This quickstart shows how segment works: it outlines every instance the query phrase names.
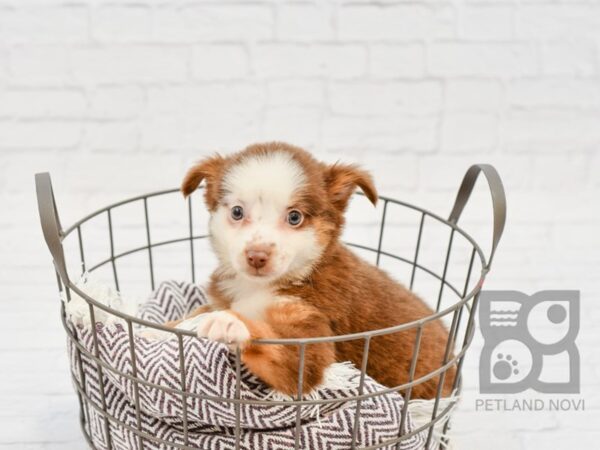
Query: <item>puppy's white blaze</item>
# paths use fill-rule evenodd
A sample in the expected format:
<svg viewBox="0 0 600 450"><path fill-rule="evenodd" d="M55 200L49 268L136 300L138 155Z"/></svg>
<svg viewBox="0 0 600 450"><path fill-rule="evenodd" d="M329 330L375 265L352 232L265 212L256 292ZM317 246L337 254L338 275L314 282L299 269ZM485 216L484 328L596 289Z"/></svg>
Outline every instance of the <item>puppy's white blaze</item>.
<svg viewBox="0 0 600 450"><path fill-rule="evenodd" d="M302 278L308 274L323 250L315 229L309 226L296 229L286 224L285 220L295 194L308 181L303 169L288 153L275 151L267 154L246 157L228 171L223 179L224 198L217 210L211 215L210 226L211 241L220 261L220 271L231 278L229 286L223 284L222 288L234 301L234 310L249 317L254 314L250 309L263 310L273 301L274 294L267 289L272 282L282 277ZM253 276L248 269L246 250L253 245L267 245L272 249L270 257L269 270L260 277ZM231 218L231 208L236 205L242 206L248 221L234 222Z"/></svg>
<svg viewBox="0 0 600 450"><path fill-rule="evenodd" d="M289 154L282 152L274 152L263 155L258 155L247 157L238 164L232 167L224 176L223 183L225 190L241 201L250 202L264 199L278 208L283 208L287 207L294 193L305 181L305 175L301 167Z"/></svg>
<svg viewBox="0 0 600 450"><path fill-rule="evenodd" d="M312 264L316 261L321 254L323 250L322 246L318 243L318 239L314 228L307 228L305 229L296 231L285 243L285 247L281 252L291 261L287 271L292 275L302 277L308 274L312 268Z"/></svg>
<svg viewBox="0 0 600 450"><path fill-rule="evenodd" d="M219 286L232 300L231 309L246 317L255 320L262 319L264 311L269 307L277 303L291 300L286 297L277 296L273 290L267 285L261 282L239 277L231 279L227 279L219 281Z"/></svg>

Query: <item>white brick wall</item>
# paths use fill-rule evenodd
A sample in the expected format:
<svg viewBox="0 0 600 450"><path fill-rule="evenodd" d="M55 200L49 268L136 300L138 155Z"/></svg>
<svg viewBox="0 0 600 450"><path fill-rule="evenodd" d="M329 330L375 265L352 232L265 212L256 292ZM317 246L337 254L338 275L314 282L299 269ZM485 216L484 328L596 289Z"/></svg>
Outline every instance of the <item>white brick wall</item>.
<svg viewBox="0 0 600 450"><path fill-rule="evenodd" d="M594 326L600 317L599 248L600 210L600 0L442 1L433 0L333 1L217 1L0 0L0 282L5 298L0 304L4 326L0 328L2 360L0 367L0 449L83 449L77 425L76 401L69 382L53 276L38 225L32 174L48 169L52 174L63 222L68 224L97 207L133 194L177 185L188 163L213 151L231 151L258 140L282 139L305 146L327 161L341 159L361 163L373 172L382 192L447 214L462 175L470 164L481 161L495 163L505 181L509 204L508 225L487 287L532 291L553 288L582 289L582 324L579 338L587 413L476 413L477 355L482 343L478 335L466 366L465 398L454 422L459 449L597 448L599 438L600 338ZM489 198L482 185L463 224L486 244L490 237Z"/></svg>

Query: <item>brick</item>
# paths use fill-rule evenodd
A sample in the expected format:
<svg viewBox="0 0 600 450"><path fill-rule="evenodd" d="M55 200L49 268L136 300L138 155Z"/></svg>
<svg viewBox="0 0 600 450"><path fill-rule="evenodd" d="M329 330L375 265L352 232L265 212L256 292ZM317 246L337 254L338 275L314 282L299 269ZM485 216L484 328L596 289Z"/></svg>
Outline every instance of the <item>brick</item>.
<svg viewBox="0 0 600 450"><path fill-rule="evenodd" d="M46 350L33 350L29 349L28 354L29 358L36 358L39 364L45 368L46 376L53 378L57 382L51 387L44 387L43 384L34 382L38 376L35 371L21 369L26 367L22 351L3 351L4 359L2 374L3 378L6 382L0 389L1 395L6 395L10 392L18 389L24 392L27 385L30 388L29 393L33 395L43 392L59 395L71 392L72 387L68 374L67 355L64 349L50 351ZM12 388L7 387L9 382Z"/></svg>
<svg viewBox="0 0 600 450"><path fill-rule="evenodd" d="M12 206L11 210L15 210L19 202L23 202L24 198L23 194L24 180L27 182L33 182L33 174L47 171L57 178L61 178L65 173L65 162L64 158L57 158L55 153L44 150L38 153L34 159L29 152L15 153L11 154L9 158L5 158L2 165L2 173L3 189L10 192L11 196L16 197L17 201ZM9 203L3 203L5 206Z"/></svg>
<svg viewBox="0 0 600 450"><path fill-rule="evenodd" d="M188 97L187 95L188 87L176 86L173 87L169 86L162 87L149 87L146 93L147 101L147 111L150 116L168 115L172 115L185 110L185 102Z"/></svg>
<svg viewBox="0 0 600 450"><path fill-rule="evenodd" d="M246 83L224 84L212 83L196 87L182 88L153 88L148 91L148 113L151 119L142 125L142 146L158 150L166 148L171 150L183 147L184 151L196 150L200 147L212 150L230 151L244 147L259 138L258 131L265 100L265 92L257 85Z"/></svg>
<svg viewBox="0 0 600 450"><path fill-rule="evenodd" d="M544 74L551 75L561 75L590 76L597 73L596 53L595 46L588 42L578 41L575 43L571 42L554 41L541 44L541 52L542 70Z"/></svg>
<svg viewBox="0 0 600 450"><path fill-rule="evenodd" d="M524 423L528 423L528 429L537 431L538 432L550 430L556 428L558 424L556 415L542 411L533 412L527 411L500 412L476 411L465 413L465 417L468 417L471 423L477 423L483 429L487 430L488 433L496 432L500 426L496 420L490 420L490 417L497 416L502 416L502 427L508 429L518 429L522 427ZM469 399L467 400L471 405L475 405L475 399ZM538 417L538 420L530 422L533 417ZM486 398L485 395L479 398ZM489 416L486 421L485 416ZM461 427L462 432L466 432ZM536 398L534 397L524 397L527 398ZM491 447L494 448L501 448L499 447Z"/></svg>
<svg viewBox="0 0 600 450"><path fill-rule="evenodd" d="M187 68L188 52L186 48L178 47L150 45L142 46L106 46L98 48L92 48L76 49L72 52L73 70L74 77L82 82L97 83L138 82L181 81L187 78Z"/></svg>
<svg viewBox="0 0 600 450"><path fill-rule="evenodd" d="M493 112L503 109L503 99L504 95L502 86L498 81L490 80L457 80L451 79L446 82L445 97L445 105L444 107L446 111L470 111Z"/></svg>
<svg viewBox="0 0 600 450"><path fill-rule="evenodd" d="M571 223L567 224L556 224L554 231L556 235L555 241L558 248L568 248L574 251L590 248L597 248L600 243L600 236L594 232L595 225L582 223L582 224Z"/></svg>
<svg viewBox="0 0 600 450"><path fill-rule="evenodd" d="M449 151L474 152L478 153L491 151L495 148L497 140L497 130L498 124L495 115L470 113L456 113L454 114L446 114L442 120L441 143L441 149Z"/></svg>
<svg viewBox="0 0 600 450"><path fill-rule="evenodd" d="M460 20L459 35L463 38L471 40L508 40L512 39L514 32L514 13L512 5L497 5L465 5L460 10Z"/></svg>
<svg viewBox="0 0 600 450"><path fill-rule="evenodd" d="M437 146L437 117L394 117L387 115L366 117L330 116L325 117L322 126L322 140L321 144L327 151L336 150L341 152L340 158L351 152L357 151L361 154L367 152L393 151L420 152L432 152Z"/></svg>
<svg viewBox="0 0 600 450"><path fill-rule="evenodd" d="M513 192L519 192L518 195L521 195L526 192L530 192L533 182L531 175L534 157L530 155L513 154L509 153L496 153L484 156L478 161L487 162L493 165L498 171L506 187Z"/></svg>
<svg viewBox="0 0 600 450"><path fill-rule="evenodd" d="M600 422L600 412L598 409L592 410L589 405L591 400L586 395L586 420L581 420L580 415L576 413L559 415L558 420L562 429L579 430L586 432L590 432L597 431L594 426L594 424ZM596 439L600 438L600 433L597 434Z"/></svg>
<svg viewBox="0 0 600 450"><path fill-rule="evenodd" d="M264 121L264 134L271 140L276 140L294 143L305 148L313 148L318 141L320 129L320 122L322 113L319 108L309 107L273 107L268 109ZM303 124L299 128L297 124Z"/></svg>
<svg viewBox="0 0 600 450"><path fill-rule="evenodd" d="M413 78L422 77L425 72L425 54L423 44L375 44L370 47L369 60L369 73L372 78L380 78L384 79L399 78Z"/></svg>
<svg viewBox="0 0 600 450"><path fill-rule="evenodd" d="M542 158L537 159L534 164L532 173L533 181L533 186L546 192L568 189L566 190L578 191L584 188L587 184L586 169L590 161L584 155L578 154L570 155L546 155Z"/></svg>
<svg viewBox="0 0 600 450"><path fill-rule="evenodd" d="M192 73L195 79L204 80L219 79L241 79L248 75L249 66L248 63L248 56L244 48L238 45L203 45L194 47L192 53Z"/></svg>
<svg viewBox="0 0 600 450"><path fill-rule="evenodd" d="M428 81L419 81L417 82L404 82L382 83L351 82L337 83L331 86L329 90L332 111L336 113L360 115L377 114L387 114L400 113L410 115L436 114L441 108L441 87L438 82Z"/></svg>
<svg viewBox="0 0 600 450"><path fill-rule="evenodd" d="M53 6L35 5L21 5L17 8L2 11L0 15L0 35L3 41L10 44L28 44L77 43L87 42L89 38L88 23L88 7L76 5L57 5Z"/></svg>
<svg viewBox="0 0 600 450"><path fill-rule="evenodd" d="M476 43L448 42L446 43L435 43L430 45L428 53L428 64L429 70L432 74L442 76L486 76L503 77L536 75L538 68L535 46L526 43L522 44Z"/></svg>
<svg viewBox="0 0 600 450"><path fill-rule="evenodd" d="M325 98L325 87L323 81L313 80L278 80L267 83L267 104L270 106L285 106L289 105L302 106L310 106L323 105Z"/></svg>
<svg viewBox="0 0 600 450"><path fill-rule="evenodd" d="M10 77L16 84L47 85L61 85L69 82L71 79L69 64L69 55L66 47L45 46L24 46L22 47L15 47L10 50L9 61L9 70Z"/></svg>
<svg viewBox="0 0 600 450"><path fill-rule="evenodd" d="M138 147L139 135L137 124L133 122L118 121L120 122L92 122L85 125L83 136L83 147L92 151L108 151L131 152L136 151Z"/></svg>
<svg viewBox="0 0 600 450"><path fill-rule="evenodd" d="M218 151L226 153L243 148L253 142L260 140L269 140L270 136L264 136L259 133L262 122L261 116L251 108L257 107L252 103L246 111L241 104L233 110L228 111L225 106L211 110L209 104L205 104L202 108L191 111L183 115L173 115L157 114L141 123L141 148L147 151L162 152L173 152L189 154L191 158L197 158L199 149L204 149L208 152L214 152Z"/></svg>
<svg viewBox="0 0 600 450"><path fill-rule="evenodd" d="M144 92L140 87L134 86L127 86L125 87L98 87L89 93L89 111L90 117L97 119L128 119L139 115L143 109L144 103Z"/></svg>
<svg viewBox="0 0 600 450"><path fill-rule="evenodd" d="M333 10L332 6L324 3L314 4L281 4L277 10L276 38L285 41L319 41L334 39L334 23Z"/></svg>
<svg viewBox="0 0 600 450"><path fill-rule="evenodd" d="M502 127L502 148L506 151L523 151L553 153L568 151L581 151L588 148L595 148L600 138L600 129L597 125L598 121L596 114L592 113L583 113L579 111L542 110L512 110L507 114Z"/></svg>
<svg viewBox="0 0 600 450"><path fill-rule="evenodd" d="M161 40L169 42L183 42L206 41L206 42L244 40L261 40L274 38L274 15L272 9L267 5L250 4L246 5L239 4L234 7L224 4L207 4L205 5L171 6L158 6L154 11L154 32Z"/></svg>
<svg viewBox="0 0 600 450"><path fill-rule="evenodd" d="M0 149L5 150L21 150L28 149L33 150L56 149L66 149L75 147L80 141L81 137L81 123L76 121L75 122L53 121L45 121L43 122L3 122L0 126Z"/></svg>
<svg viewBox="0 0 600 450"><path fill-rule="evenodd" d="M363 166L372 173L379 191L390 195L395 192L404 192L409 189L416 189L418 185L418 159L416 155L408 153L402 152L385 153L381 151L366 153L366 156L363 161Z"/></svg>
<svg viewBox="0 0 600 450"><path fill-rule="evenodd" d="M186 149L197 149L200 141L205 148L226 153L244 148L251 142L269 140L271 136L265 136L261 131L261 120L259 115L250 109L243 111L233 112L221 109L209 113L186 117L186 129L185 140L183 144Z"/></svg>
<svg viewBox="0 0 600 450"><path fill-rule="evenodd" d="M428 191L436 191L444 190L450 192L454 192L458 187L461 179L468 168L472 163L472 159L470 155L466 154L465 155L447 156L422 156L419 160L419 178L427 187Z"/></svg>
<svg viewBox="0 0 600 450"><path fill-rule="evenodd" d="M137 5L133 4L125 6L102 5L94 9L92 15L92 35L94 39L100 42L140 42L152 40L153 27L152 10L148 5Z"/></svg>
<svg viewBox="0 0 600 450"><path fill-rule="evenodd" d="M158 152L173 151L181 149L185 140L186 123L178 116L170 115L153 115L146 118L140 125L140 147L142 151Z"/></svg>
<svg viewBox="0 0 600 450"><path fill-rule="evenodd" d="M247 112L256 113L260 111L264 104L264 91L256 84L245 83L214 83L195 86L166 88L153 88L148 90L148 111L152 114L160 115L165 114L180 114L184 113L192 115L205 114L210 114L216 111L235 112Z"/></svg>
<svg viewBox="0 0 600 450"><path fill-rule="evenodd" d="M596 444L600 438L600 433L594 430L584 433L579 433L571 430L569 433L562 433L558 429L551 433L526 433L522 441L525 449L535 445L546 446L551 446L558 449L579 448L583 448L596 445Z"/></svg>
<svg viewBox="0 0 600 450"><path fill-rule="evenodd" d="M144 155L144 163L140 165L140 156L133 154L111 153L95 153L85 154L81 152L69 158L66 164L64 177L61 181L62 188L67 192L71 189L88 194L98 190L98 186L102 186L103 193L110 196L110 200L116 201L119 197L124 198L135 193L150 192L158 189L162 186L175 186L180 182L181 172L177 155ZM160 184L156 183L160 179Z"/></svg>
<svg viewBox="0 0 600 450"><path fill-rule="evenodd" d="M542 4L540 5L521 5L518 9L516 17L516 37L523 39L547 40L552 39L597 39L600 35L600 7L596 4L576 4L572 5L560 4Z"/></svg>
<svg viewBox="0 0 600 450"><path fill-rule="evenodd" d="M348 5L340 10L338 14L338 31L340 39L356 40L400 40L450 38L455 36L456 20L453 8L435 5L394 5L390 6L368 5Z"/></svg>
<svg viewBox="0 0 600 450"><path fill-rule="evenodd" d="M261 78L306 77L328 76L332 78L355 78L363 75L366 71L366 61L367 57L366 50L360 45L318 45L270 44L259 44L251 49L251 57L253 61L255 74Z"/></svg>
<svg viewBox="0 0 600 450"><path fill-rule="evenodd" d="M14 89L10 90L0 91L0 118L52 118L56 119L71 118L78 118L84 115L86 111L86 100L83 92L76 90L58 90L36 89L18 90Z"/></svg>
<svg viewBox="0 0 600 450"><path fill-rule="evenodd" d="M0 83L4 84L8 78L9 68L9 60L8 53L7 49L3 48L0 48ZM2 13L0 10L0 14Z"/></svg>
<svg viewBox="0 0 600 450"><path fill-rule="evenodd" d="M591 108L600 106L600 85L594 80L535 79L537 80L520 80L510 83L507 91L508 95L507 101L511 106L524 107L555 107L559 108L580 107L584 107Z"/></svg>
<svg viewBox="0 0 600 450"><path fill-rule="evenodd" d="M589 205L594 203L597 195L594 191L578 190L576 194L566 186L562 192L556 191L549 195L540 195L541 190L529 189L511 197L512 220L516 223L527 223L576 224L594 223L600 220L600 211L596 208L590 208ZM532 172L525 174L527 178L532 179ZM578 201L573 201L575 194ZM533 179L529 185L533 187Z"/></svg>
<svg viewBox="0 0 600 450"><path fill-rule="evenodd" d="M592 155L592 159L590 165L590 169L589 169L591 174L596 174L600 173L600 153L596 152ZM593 184L592 185L596 187L600 187L600 177L598 176L591 176L589 181Z"/></svg>

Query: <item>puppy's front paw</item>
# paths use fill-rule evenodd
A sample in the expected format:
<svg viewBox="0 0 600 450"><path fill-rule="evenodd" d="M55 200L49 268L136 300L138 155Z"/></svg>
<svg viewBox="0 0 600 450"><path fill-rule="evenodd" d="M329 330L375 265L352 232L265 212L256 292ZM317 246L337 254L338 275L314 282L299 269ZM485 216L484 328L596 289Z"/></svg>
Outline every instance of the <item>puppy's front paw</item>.
<svg viewBox="0 0 600 450"><path fill-rule="evenodd" d="M234 315L226 311L217 311L201 315L198 323L197 332L198 337L205 337L211 340L227 344L230 348L234 348L238 345L243 346L250 338L250 332L244 323Z"/></svg>

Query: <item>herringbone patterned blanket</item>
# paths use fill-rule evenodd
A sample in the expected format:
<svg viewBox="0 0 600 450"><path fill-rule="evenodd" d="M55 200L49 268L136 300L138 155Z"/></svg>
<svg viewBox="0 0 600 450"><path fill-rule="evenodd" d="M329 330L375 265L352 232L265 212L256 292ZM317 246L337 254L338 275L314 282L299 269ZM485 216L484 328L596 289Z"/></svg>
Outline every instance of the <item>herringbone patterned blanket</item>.
<svg viewBox="0 0 600 450"><path fill-rule="evenodd" d="M105 324L96 322L98 358L121 374L105 367L100 371L96 362L82 355L83 387L93 403L85 406L88 433L97 449L131 450L176 448L235 449L236 405L220 399L235 399L236 376L235 358L225 345L191 337L156 340L149 339L133 330L134 349L130 348L129 329L121 324ZM357 401L343 401L358 393L359 371L349 365L337 364L328 369L326 383L306 397L312 399L335 399L339 401L321 405L306 405L301 408L300 449L350 449L356 414ZM241 431L240 449L290 450L294 448L298 407L292 405L242 405L238 411ZM361 402L356 442L358 448L375 445L398 436L403 400L397 393L367 397ZM138 311L141 318L161 323L178 318L207 301L201 287L188 283L164 282ZM284 396L273 391L242 367L241 376L241 399L257 401L282 400ZM96 350L92 330L80 322L71 326L81 345L93 354ZM82 382L78 353L75 345L70 343L70 356L72 369L78 382ZM423 435L416 434L401 443L402 450L423 448ZM365 394L385 388L367 377L364 387ZM408 416L401 434L411 433L412 423ZM156 444L143 437L149 436L177 445ZM183 387L186 393L205 397L186 396L185 402L177 391ZM104 408L112 418L107 426L101 412ZM105 406L99 393L103 387L105 394ZM181 362L179 344L183 347L184 358ZM131 380L136 377L141 381L137 385ZM183 364L186 377L181 376ZM135 353L135 368L131 361ZM142 430L139 436L134 430Z"/></svg>

